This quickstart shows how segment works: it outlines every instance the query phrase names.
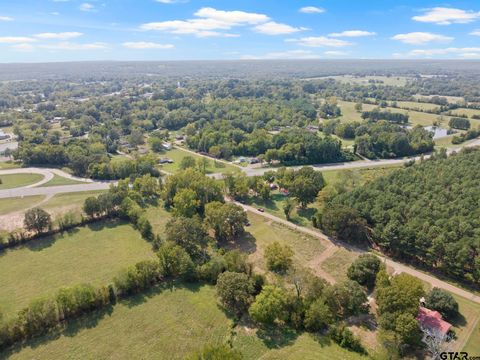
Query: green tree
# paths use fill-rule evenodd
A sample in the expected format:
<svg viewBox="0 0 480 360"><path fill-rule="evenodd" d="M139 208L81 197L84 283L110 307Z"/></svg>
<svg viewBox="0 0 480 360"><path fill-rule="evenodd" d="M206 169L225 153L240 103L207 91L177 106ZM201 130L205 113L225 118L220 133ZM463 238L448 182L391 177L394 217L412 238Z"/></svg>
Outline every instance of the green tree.
<svg viewBox="0 0 480 360"><path fill-rule="evenodd" d="M175 277L192 278L194 270L194 265L190 257L186 251L181 247L170 242L166 242L160 246L157 255L159 259L160 266L160 270L163 275L167 277Z"/></svg>
<svg viewBox="0 0 480 360"><path fill-rule="evenodd" d="M191 156L185 156L181 161L179 166L181 170L184 170L190 168L195 168L196 164L196 163L195 159Z"/></svg>
<svg viewBox="0 0 480 360"><path fill-rule="evenodd" d="M40 208L36 207L26 211L24 218L24 227L29 231L33 231L37 233L37 234L49 229L51 227L52 223L51 217L49 213L44 210Z"/></svg>
<svg viewBox="0 0 480 360"><path fill-rule="evenodd" d="M314 301L308 308L305 313L304 324L305 328L309 331L315 332L320 331L324 329L333 322L333 316L329 308L324 299L321 298Z"/></svg>
<svg viewBox="0 0 480 360"><path fill-rule="evenodd" d="M290 246L286 245L282 245L278 242L274 242L266 247L264 256L266 260L267 266L269 270L277 272L282 273L286 272L290 267L292 263L292 258L294 253Z"/></svg>
<svg viewBox="0 0 480 360"><path fill-rule="evenodd" d="M283 211L287 220L290 221L290 217L293 210L295 206L295 202L290 198L287 198L283 206Z"/></svg>
<svg viewBox="0 0 480 360"><path fill-rule="evenodd" d="M345 318L349 316L359 315L359 314L368 312L368 300L364 289L356 282L349 280L325 288L324 295L325 299L332 313L339 318Z"/></svg>
<svg viewBox="0 0 480 360"><path fill-rule="evenodd" d="M178 191L173 199L174 205L173 214L176 216L189 217L193 217L197 212L201 202L197 199L196 194L193 190L186 188Z"/></svg>
<svg viewBox="0 0 480 360"><path fill-rule="evenodd" d="M368 287L370 290L374 287L377 274L380 269L381 264L380 259L376 256L372 254L362 254L351 264L347 271L348 278L359 283L359 284Z"/></svg>
<svg viewBox="0 0 480 360"><path fill-rule="evenodd" d="M244 273L228 272L228 271L219 275L216 286L217 294L225 308L232 312L237 316L239 316L246 311L253 300L253 296L254 288L251 279Z"/></svg>
<svg viewBox="0 0 480 360"><path fill-rule="evenodd" d="M85 199L83 207L83 210L86 215L92 218L98 215L101 211L100 204L97 198L92 196Z"/></svg>
<svg viewBox="0 0 480 360"><path fill-rule="evenodd" d="M211 202L206 205L205 210L205 224L207 226L215 231L215 238L219 241L232 241L244 233L244 227L248 221L246 214L242 207L232 203L223 204L219 202Z"/></svg>
<svg viewBox="0 0 480 360"><path fill-rule="evenodd" d="M321 214L320 223L321 228L329 235L348 242L357 243L364 243L367 239L367 223L355 209L345 206L334 205L336 206L327 206Z"/></svg>
<svg viewBox="0 0 480 360"><path fill-rule="evenodd" d="M286 292L281 288L271 285L267 285L262 290L259 295L256 296L254 303L250 306L249 313L253 320L259 323L268 325L272 325L276 322L283 322L288 319L287 296Z"/></svg>
<svg viewBox="0 0 480 360"><path fill-rule="evenodd" d="M166 240L175 244L181 247L194 259L204 258L207 243L207 235L200 220L195 217L193 218L177 217L169 220L165 228Z"/></svg>
<svg viewBox="0 0 480 360"><path fill-rule="evenodd" d="M458 314L458 303L452 295L446 291L439 288L434 287L427 295L425 298L425 303L426 307L430 309L435 310L441 313L445 319L450 320L455 318Z"/></svg>

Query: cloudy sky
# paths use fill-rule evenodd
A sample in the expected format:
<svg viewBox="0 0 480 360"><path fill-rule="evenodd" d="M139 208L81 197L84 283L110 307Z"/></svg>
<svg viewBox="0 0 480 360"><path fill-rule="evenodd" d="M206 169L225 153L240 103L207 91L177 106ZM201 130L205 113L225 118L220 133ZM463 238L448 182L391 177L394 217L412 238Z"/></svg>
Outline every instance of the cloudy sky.
<svg viewBox="0 0 480 360"><path fill-rule="evenodd" d="M480 0L441 2L422 0L300 0L116 0L0 0L0 62L30 62L88 60L182 60L205 59L263 59L416 58L480 59Z"/></svg>

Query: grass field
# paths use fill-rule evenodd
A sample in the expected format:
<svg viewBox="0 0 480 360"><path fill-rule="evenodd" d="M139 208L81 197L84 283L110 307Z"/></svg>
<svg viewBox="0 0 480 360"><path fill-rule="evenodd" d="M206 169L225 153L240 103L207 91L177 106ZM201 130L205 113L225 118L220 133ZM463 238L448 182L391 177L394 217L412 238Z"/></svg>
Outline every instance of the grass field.
<svg viewBox="0 0 480 360"><path fill-rule="evenodd" d="M369 79L382 82L375 85L399 86L405 86L410 78L404 77L398 77L376 76L370 76L360 77L349 75L343 75L339 76L330 76L327 78L331 78L342 83L348 83L362 85L369 85Z"/></svg>
<svg viewBox="0 0 480 360"><path fill-rule="evenodd" d="M417 110L424 111L434 111L439 109L441 108L437 105L432 103L428 103L411 101L396 101L398 107L405 109ZM390 105L394 102L390 101L389 104Z"/></svg>
<svg viewBox="0 0 480 360"><path fill-rule="evenodd" d="M171 164L165 164L161 165L161 169L167 172L171 173L175 173L180 170L179 166L183 158L188 156L192 157L197 161L203 158L202 156L188 152L179 148L175 148L171 150L164 153L161 157L172 159L174 162ZM206 170L207 174L216 173L237 172L241 170L237 167L232 165L226 164L220 161L215 161L211 159L207 159L208 163Z"/></svg>
<svg viewBox="0 0 480 360"><path fill-rule="evenodd" d="M0 199L0 215L3 215L22 210L30 207L42 201L45 196L39 195L35 196L31 196L20 198L21 197L13 198Z"/></svg>
<svg viewBox="0 0 480 360"><path fill-rule="evenodd" d="M465 115L468 116L470 118L474 115L476 115L480 116L480 110L476 109L460 108L458 109L451 110L451 114L454 116L460 116L458 115L465 116ZM478 120L470 119L473 120L472 125L474 124L478 124L480 121Z"/></svg>
<svg viewBox="0 0 480 360"><path fill-rule="evenodd" d="M416 94L418 95L414 95L414 98L424 101L429 99L435 96L446 98L449 103L454 103L452 104L464 102L466 100L462 97L449 96L439 95L424 95Z"/></svg>
<svg viewBox="0 0 480 360"><path fill-rule="evenodd" d="M271 221L260 215L249 212L248 216L251 226L246 229L247 233L241 239L236 242L235 246L250 254L249 258L256 268L257 268L265 271L266 267L263 255L266 247L276 241L282 244L287 244L295 251L294 261L303 266L319 254L324 251L325 247L321 244L319 240L313 237L297 232L292 229L277 223Z"/></svg>
<svg viewBox="0 0 480 360"><path fill-rule="evenodd" d="M367 358L356 353L347 351L329 340L328 338L304 333L302 334L287 330L274 332L262 331L256 331L239 325L236 330L237 334L233 342L234 347L240 350L246 360L260 359L309 360L325 359L340 360L344 360L367 359Z"/></svg>
<svg viewBox="0 0 480 360"><path fill-rule="evenodd" d="M2 183L0 185L0 190L8 189L30 185L36 183L40 181L44 178L42 175L33 173L29 174L23 173L18 174L0 175L0 179Z"/></svg>
<svg viewBox="0 0 480 360"><path fill-rule="evenodd" d="M229 334L231 322L217 305L214 286L185 285L178 284L174 286L154 290L144 295L140 295L119 303L109 311L99 312L69 324L60 335L41 338L31 342L22 348L17 348L9 354L10 359L107 359L182 359L191 352L203 347L205 343L215 343L224 342Z"/></svg>
<svg viewBox="0 0 480 360"><path fill-rule="evenodd" d="M63 213L69 211L73 212L80 213L84 203L85 199L92 196L97 196L103 192L103 189L98 191L90 191L84 192L66 193L58 194L54 196L50 199L41 205L41 209L42 208L50 212L57 213Z"/></svg>
<svg viewBox="0 0 480 360"><path fill-rule="evenodd" d="M285 331L281 333L273 333L265 331L251 331L243 326L238 326L230 333L232 322L217 305L214 287L207 285L185 285L180 283L173 286L169 285L118 303L114 308L88 316L83 319L72 322L60 332L31 341L22 347L18 346L5 355L11 359L52 359L56 358L85 359L182 359L187 355L201 348L207 343L225 343L228 339L232 339L233 346L241 352L246 360L253 359L314 359L353 360L365 358L352 352L347 351L332 343L325 338Z"/></svg>
<svg viewBox="0 0 480 360"><path fill-rule="evenodd" d="M20 165L9 161L5 162L0 162L0 169L9 169L20 168Z"/></svg>
<svg viewBox="0 0 480 360"><path fill-rule="evenodd" d="M115 222L99 222L86 227L77 228L75 231L32 241L26 245L0 253L0 306L6 315L25 306L34 298L54 292L62 286L74 285L86 282L99 285L109 283L119 270L126 266L154 256L149 243L142 239L139 233L127 224Z"/></svg>
<svg viewBox="0 0 480 360"><path fill-rule="evenodd" d="M480 354L480 305L469 300L456 295L453 295L459 306L459 311L461 315L456 319L452 321L457 338L457 343L461 348L456 349L465 351L473 355Z"/></svg>
<svg viewBox="0 0 480 360"><path fill-rule="evenodd" d="M353 262L358 256L358 254L348 250L343 247L335 252L332 256L326 259L321 265L322 269L331 275L337 281L342 281L347 279L347 271L350 266Z"/></svg>
<svg viewBox="0 0 480 360"><path fill-rule="evenodd" d="M67 185L84 184L85 182L78 181L60 176L55 174L53 178L53 179L42 185L42 187L58 186L63 185Z"/></svg>

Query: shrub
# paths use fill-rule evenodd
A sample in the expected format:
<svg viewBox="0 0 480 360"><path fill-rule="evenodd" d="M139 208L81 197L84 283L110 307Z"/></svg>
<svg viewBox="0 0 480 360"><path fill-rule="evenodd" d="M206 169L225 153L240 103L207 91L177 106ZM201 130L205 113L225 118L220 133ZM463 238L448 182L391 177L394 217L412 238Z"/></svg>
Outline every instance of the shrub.
<svg viewBox="0 0 480 360"><path fill-rule="evenodd" d="M360 341L349 329L344 326L336 326L330 329L329 334L332 340L342 347L362 354L366 352L362 345Z"/></svg>
<svg viewBox="0 0 480 360"><path fill-rule="evenodd" d="M374 287L375 283L376 276L380 268L381 263L379 258L372 254L362 254L352 263L347 272L347 276L352 280L357 282L361 285L368 287L370 289Z"/></svg>
<svg viewBox="0 0 480 360"><path fill-rule="evenodd" d="M218 276L218 278L216 286L217 294L224 307L228 310L239 316L248 309L248 307L253 300L252 295L254 291L254 287L250 278L245 273L225 272Z"/></svg>
<svg viewBox="0 0 480 360"><path fill-rule="evenodd" d="M288 270L292 263L292 258L294 254L292 249L287 245L282 246L279 242L275 242L265 248L265 257L267 264L268 269L276 272L283 273Z"/></svg>

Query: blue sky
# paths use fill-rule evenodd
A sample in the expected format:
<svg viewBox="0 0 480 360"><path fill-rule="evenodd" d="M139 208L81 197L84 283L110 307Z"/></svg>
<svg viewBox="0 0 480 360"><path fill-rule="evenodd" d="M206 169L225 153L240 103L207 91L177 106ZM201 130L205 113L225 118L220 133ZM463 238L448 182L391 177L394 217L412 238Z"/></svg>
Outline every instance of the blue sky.
<svg viewBox="0 0 480 360"><path fill-rule="evenodd" d="M32 62L86 60L183 60L206 59L272 59L397 58L416 58L480 59L480 4L478 0L444 2L411 0L245 0L238 1L152 0L0 0L0 62Z"/></svg>

